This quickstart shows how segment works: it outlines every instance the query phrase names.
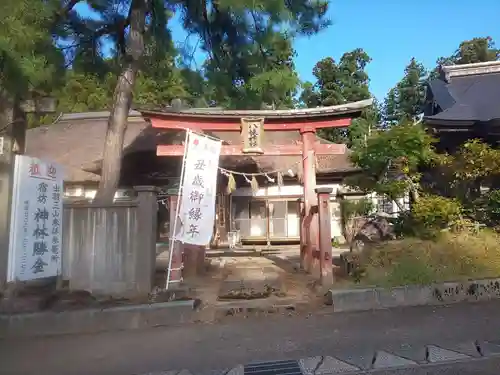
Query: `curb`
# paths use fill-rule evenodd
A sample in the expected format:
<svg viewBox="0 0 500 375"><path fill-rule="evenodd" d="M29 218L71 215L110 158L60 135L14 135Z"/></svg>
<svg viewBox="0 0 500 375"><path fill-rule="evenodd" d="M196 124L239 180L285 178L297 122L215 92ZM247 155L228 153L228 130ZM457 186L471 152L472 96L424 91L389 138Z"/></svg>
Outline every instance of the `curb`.
<svg viewBox="0 0 500 375"><path fill-rule="evenodd" d="M225 301L219 301L215 307L214 316L216 320L222 319L229 316L241 316L245 317L252 316L267 315L288 314L297 312L310 306L308 302L298 301L293 298L284 298L280 300L268 301L262 301L262 299Z"/></svg>
<svg viewBox="0 0 500 375"><path fill-rule="evenodd" d="M461 282L449 282L424 286L413 285L388 288L372 288L341 290L329 290L326 295L326 304L333 307L334 312L341 312L375 310L398 307L404 307L428 305L440 305L467 302L488 301L494 299L500 299L500 278L493 279L473 280Z"/></svg>
<svg viewBox="0 0 500 375"><path fill-rule="evenodd" d="M160 326L175 325L193 321L195 310L195 300L178 301L159 303L113 307L102 309L87 309L74 311L26 313L9 315L0 314L0 339L11 337L26 337L52 335L92 333L107 331L129 330Z"/></svg>

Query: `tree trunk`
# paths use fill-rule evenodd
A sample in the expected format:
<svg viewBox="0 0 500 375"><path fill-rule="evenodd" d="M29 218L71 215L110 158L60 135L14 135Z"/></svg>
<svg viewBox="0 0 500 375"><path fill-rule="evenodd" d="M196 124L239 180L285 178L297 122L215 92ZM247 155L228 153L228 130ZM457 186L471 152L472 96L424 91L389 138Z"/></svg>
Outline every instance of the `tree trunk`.
<svg viewBox="0 0 500 375"><path fill-rule="evenodd" d="M10 217L12 201L12 195L15 155L17 153L24 153L24 149L26 129L25 115L20 106L20 102L19 98L12 99L8 93L0 88L0 136L2 139L0 143L0 249L0 292L3 292L7 278L8 269L10 221Z"/></svg>
<svg viewBox="0 0 500 375"><path fill-rule="evenodd" d="M103 161L100 185L94 201L102 203L109 203L113 202L114 196L119 183L120 177L124 138L127 126L128 115L132 104L133 90L140 62L144 49L145 20L147 11L147 0L133 0L131 6L129 14L130 24L130 29L126 47L126 53L124 67L118 79L114 93L114 103L109 117L103 155Z"/></svg>

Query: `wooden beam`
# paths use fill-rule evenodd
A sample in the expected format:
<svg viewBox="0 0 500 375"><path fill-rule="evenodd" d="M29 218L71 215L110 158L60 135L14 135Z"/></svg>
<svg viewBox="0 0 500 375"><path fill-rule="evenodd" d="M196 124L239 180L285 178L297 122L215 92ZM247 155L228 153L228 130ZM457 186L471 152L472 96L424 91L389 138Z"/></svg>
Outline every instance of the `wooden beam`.
<svg viewBox="0 0 500 375"><path fill-rule="evenodd" d="M171 129L185 129L215 131L241 131L241 122L234 119L228 119L227 121L204 119L198 119L194 120L190 119L169 119L151 118L152 127L156 128ZM330 120L320 120L316 121L312 119L307 119L300 121L300 119L293 120L285 119L279 121L275 119L265 121L264 126L264 130L269 131L297 131L306 128L318 129L325 128L334 128L339 127L341 128L350 126L351 122L350 117Z"/></svg>
<svg viewBox="0 0 500 375"><path fill-rule="evenodd" d="M302 144L292 144L290 145L278 145L263 147L264 152L261 156L298 156L302 155ZM317 155L341 155L346 153L346 146L343 144L327 144L315 143L315 151ZM157 148L157 156L183 156L184 152L184 145L159 145ZM260 154L251 154L243 153L240 145L236 146L230 145L223 145L221 151L221 156L242 156L246 155L257 156Z"/></svg>

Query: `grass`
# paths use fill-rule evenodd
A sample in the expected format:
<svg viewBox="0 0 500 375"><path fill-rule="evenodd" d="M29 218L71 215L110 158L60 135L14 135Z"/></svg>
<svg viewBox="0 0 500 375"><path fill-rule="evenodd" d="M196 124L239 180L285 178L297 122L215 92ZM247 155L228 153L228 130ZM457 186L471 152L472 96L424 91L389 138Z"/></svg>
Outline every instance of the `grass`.
<svg viewBox="0 0 500 375"><path fill-rule="evenodd" d="M457 233L445 233L435 240L426 240L411 238L383 243L367 249L361 255L359 260L361 271L360 283L366 285L387 286L414 285L425 285L438 282L500 277L500 235L494 232L485 230L475 234L467 232Z"/></svg>

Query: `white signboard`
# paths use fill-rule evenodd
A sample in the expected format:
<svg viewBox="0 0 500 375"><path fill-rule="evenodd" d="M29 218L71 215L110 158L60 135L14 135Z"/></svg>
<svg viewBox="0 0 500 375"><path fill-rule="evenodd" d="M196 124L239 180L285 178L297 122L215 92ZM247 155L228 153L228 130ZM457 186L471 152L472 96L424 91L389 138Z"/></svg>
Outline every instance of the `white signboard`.
<svg viewBox="0 0 500 375"><path fill-rule="evenodd" d="M182 193L179 214L180 225L176 235L176 239L184 243L199 245L208 245L212 236L215 217L215 211L216 189L221 142L204 136L189 132L185 149L184 166L184 174L182 184Z"/></svg>
<svg viewBox="0 0 500 375"><path fill-rule="evenodd" d="M59 275L61 271L62 220L63 196L63 170L59 165L24 155L16 155L15 162L11 218L11 231L9 251L9 264L8 281L25 281Z"/></svg>

